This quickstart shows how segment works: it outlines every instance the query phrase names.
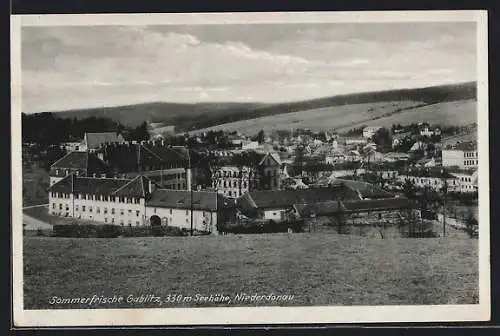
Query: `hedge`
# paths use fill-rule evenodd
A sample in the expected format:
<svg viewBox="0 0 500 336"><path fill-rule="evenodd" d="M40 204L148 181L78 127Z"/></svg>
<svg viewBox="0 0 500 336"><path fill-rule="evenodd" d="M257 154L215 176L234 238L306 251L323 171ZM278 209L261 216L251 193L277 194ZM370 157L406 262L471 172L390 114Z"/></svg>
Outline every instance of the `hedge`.
<svg viewBox="0 0 500 336"><path fill-rule="evenodd" d="M182 229L177 227L167 226L152 227L150 226L124 227L116 225L104 224L62 224L62 225L53 225L53 232L52 236L57 237L90 238L114 238L122 236L123 237L148 237L155 236L159 237L164 236L189 236L191 232L187 229ZM206 235L211 233L194 230L193 235Z"/></svg>

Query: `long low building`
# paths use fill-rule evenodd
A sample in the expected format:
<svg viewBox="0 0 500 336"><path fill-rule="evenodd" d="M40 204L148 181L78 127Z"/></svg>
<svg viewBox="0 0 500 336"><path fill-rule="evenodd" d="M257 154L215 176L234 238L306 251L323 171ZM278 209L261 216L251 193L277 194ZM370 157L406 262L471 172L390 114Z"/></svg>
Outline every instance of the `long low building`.
<svg viewBox="0 0 500 336"><path fill-rule="evenodd" d="M71 174L49 187L49 214L65 217L71 217L106 224L112 224L124 226L145 226L158 224L210 232L216 234L220 200L216 192L207 192L165 189L157 188L155 184L146 177L140 175L132 179L82 177Z"/></svg>

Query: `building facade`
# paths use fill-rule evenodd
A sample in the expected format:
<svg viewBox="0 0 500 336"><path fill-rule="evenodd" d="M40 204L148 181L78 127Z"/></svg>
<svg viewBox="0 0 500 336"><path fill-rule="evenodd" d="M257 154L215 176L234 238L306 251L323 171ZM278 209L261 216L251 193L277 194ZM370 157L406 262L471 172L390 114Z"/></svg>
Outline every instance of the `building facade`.
<svg viewBox="0 0 500 336"><path fill-rule="evenodd" d="M123 226L149 226L159 217L161 225L166 225L216 233L217 221L218 199L216 193L181 190L159 189L152 181L141 175L131 179L78 177L74 173L55 183L49 189L49 213L53 215L78 219L103 224L111 224Z"/></svg>

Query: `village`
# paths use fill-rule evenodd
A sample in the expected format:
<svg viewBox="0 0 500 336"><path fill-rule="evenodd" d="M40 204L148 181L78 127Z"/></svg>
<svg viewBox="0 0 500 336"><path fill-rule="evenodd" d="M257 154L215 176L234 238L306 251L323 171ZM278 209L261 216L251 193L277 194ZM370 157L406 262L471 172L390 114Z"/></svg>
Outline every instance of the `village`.
<svg viewBox="0 0 500 336"><path fill-rule="evenodd" d="M129 141L115 132L86 132L82 140L58 144L59 158L49 165L48 215L71 219L70 224L88 224L116 226L119 232L148 228L152 235L164 235L166 227L186 235L224 235L230 233L300 232L315 230L324 226L335 229L339 233L348 233L360 226L360 232L373 230L383 237L391 227L400 235L408 237L440 236L445 234L446 219L451 216L448 222L467 231L472 236L477 235L477 220L470 211L459 218L450 214L454 204L472 204L477 200L478 182L477 174L478 158L476 142L444 143L446 132L457 131L451 127L433 126L424 122L405 126L393 124L391 128L379 126L358 127L342 133L331 130L315 132L306 129L284 130L247 136L236 132L211 131L194 134L155 134L145 141ZM67 226L58 226L60 236L67 232Z"/></svg>

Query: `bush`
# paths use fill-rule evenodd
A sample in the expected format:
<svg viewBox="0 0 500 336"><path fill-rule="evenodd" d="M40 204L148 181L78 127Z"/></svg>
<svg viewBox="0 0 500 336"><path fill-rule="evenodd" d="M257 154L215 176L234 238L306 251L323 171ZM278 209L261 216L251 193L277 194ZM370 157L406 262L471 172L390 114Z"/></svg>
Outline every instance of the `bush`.
<svg viewBox="0 0 500 336"><path fill-rule="evenodd" d="M53 225L53 235L56 237L62 237L85 238L114 238L118 237L121 233L120 226L106 224L104 225L82 224L63 224L61 225Z"/></svg>
<svg viewBox="0 0 500 336"><path fill-rule="evenodd" d="M290 229L294 232L304 232L304 221L290 221L276 222L272 220L247 220L245 221L236 222L230 223L226 223L220 227L220 230L227 233L235 233L240 234L249 233L247 234L256 233L277 233L286 232Z"/></svg>

